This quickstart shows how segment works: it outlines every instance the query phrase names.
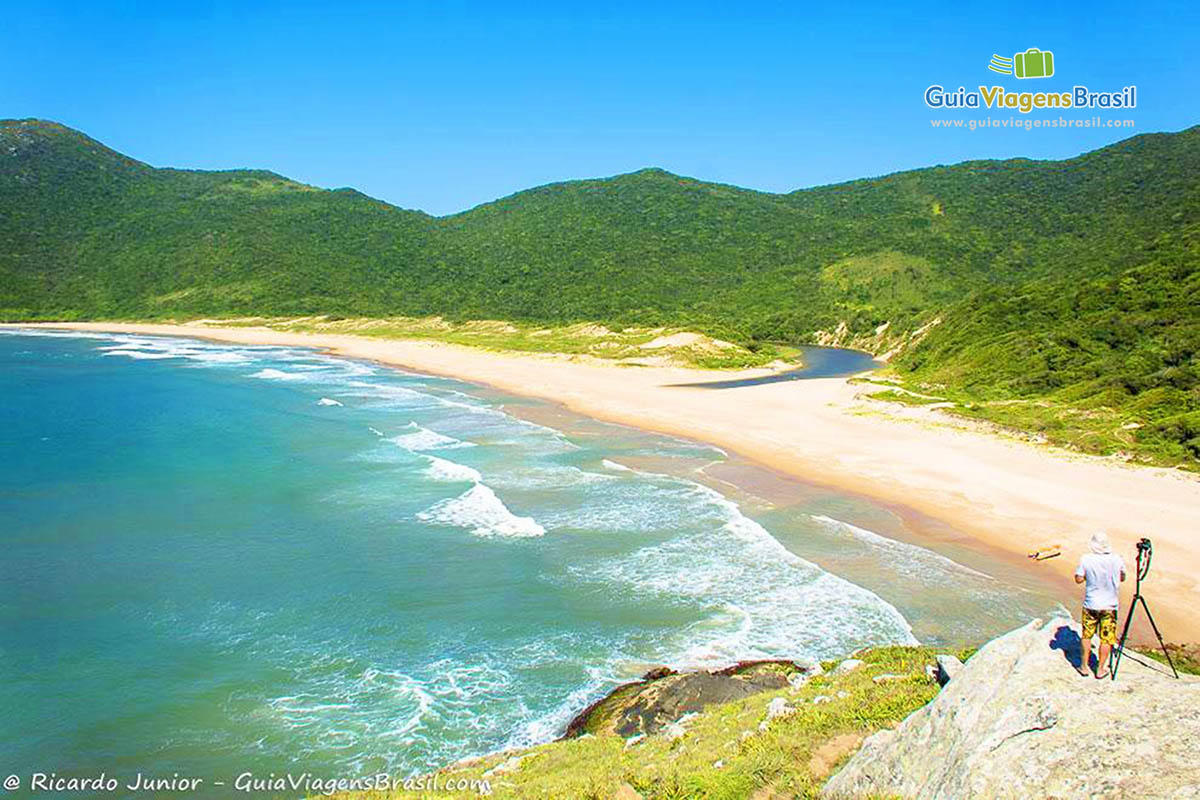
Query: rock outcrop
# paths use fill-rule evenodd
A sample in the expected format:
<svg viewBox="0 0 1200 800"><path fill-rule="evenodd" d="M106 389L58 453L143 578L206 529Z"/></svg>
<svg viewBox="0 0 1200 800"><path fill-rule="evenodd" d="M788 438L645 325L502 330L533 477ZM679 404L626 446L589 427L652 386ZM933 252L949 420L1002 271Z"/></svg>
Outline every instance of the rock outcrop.
<svg viewBox="0 0 1200 800"><path fill-rule="evenodd" d="M962 662L956 657L952 655L938 655L936 658L936 666L935 677L940 685L944 686L957 675L962 670L963 666Z"/></svg>
<svg viewBox="0 0 1200 800"><path fill-rule="evenodd" d="M1188 676L1176 681L1167 669L1133 652L1122 660L1117 681L1080 677L1073 667L1078 660L1079 630L1069 619L1060 618L1043 625L1040 619L990 642L966 662L933 702L908 717L896 729L875 733L825 786L823 797L898 796L908 798L1200 798L1200 679Z"/></svg>
<svg viewBox="0 0 1200 800"><path fill-rule="evenodd" d="M619 687L583 711L569 724L564 739L588 733L597 734L614 733L628 739L662 732L667 735L678 734L688 718L710 705L730 702L765 691L788 687L807 674L806 669L788 661L760 661L741 663L719 671L675 672L661 668L648 672L642 680ZM807 668L815 672L820 666Z"/></svg>

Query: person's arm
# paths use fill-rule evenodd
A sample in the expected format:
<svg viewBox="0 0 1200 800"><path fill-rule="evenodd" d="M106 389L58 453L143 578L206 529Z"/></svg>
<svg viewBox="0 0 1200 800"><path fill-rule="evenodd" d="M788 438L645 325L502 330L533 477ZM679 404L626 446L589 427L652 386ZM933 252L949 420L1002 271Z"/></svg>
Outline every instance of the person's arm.
<svg viewBox="0 0 1200 800"><path fill-rule="evenodd" d="M1120 581L1123 582L1126 580L1126 572L1124 563L1122 558L1120 561Z"/></svg>
<svg viewBox="0 0 1200 800"><path fill-rule="evenodd" d="M1085 583L1085 572L1082 560L1081 559L1076 569L1074 575L1074 579L1077 584Z"/></svg>

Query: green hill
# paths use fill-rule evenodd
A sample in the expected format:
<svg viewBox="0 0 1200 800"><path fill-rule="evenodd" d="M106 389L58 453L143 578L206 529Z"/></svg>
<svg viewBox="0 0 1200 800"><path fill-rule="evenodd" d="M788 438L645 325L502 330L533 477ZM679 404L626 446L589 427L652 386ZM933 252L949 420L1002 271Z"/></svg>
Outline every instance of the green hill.
<svg viewBox="0 0 1200 800"><path fill-rule="evenodd" d="M1197 247L1200 221L1200 130L1144 135L1065 161L970 162L776 195L707 183L652 169L606 179L574 181L531 189L446 218L400 209L349 190L321 190L263 171L201 172L151 168L55 122L0 121L0 314L9 319L331 314L344 316L441 315L449 318L685 326L753 346L759 342L809 342L842 326L839 340L884 349L927 321L943 320L895 361L903 379L944 390L984 416L1042 429L1050 436L1102 453L1125 445L1164 463L1195 463L1197 452ZM999 401L1046 400L1051 411L1000 409ZM1057 406L1090 412L1063 428ZM1128 433L1091 435L1100 418ZM872 336L886 322L887 336Z"/></svg>

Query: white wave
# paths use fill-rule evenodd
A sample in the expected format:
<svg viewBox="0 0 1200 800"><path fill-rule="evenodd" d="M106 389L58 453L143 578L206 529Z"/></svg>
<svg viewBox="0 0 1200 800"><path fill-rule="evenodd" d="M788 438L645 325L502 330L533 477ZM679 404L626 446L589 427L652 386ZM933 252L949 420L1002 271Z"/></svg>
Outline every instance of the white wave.
<svg viewBox="0 0 1200 800"><path fill-rule="evenodd" d="M605 467L614 471L623 472L634 472L635 470L617 462L607 459L602 459L601 463Z"/></svg>
<svg viewBox="0 0 1200 800"><path fill-rule="evenodd" d="M436 697L442 710L471 713L477 712L477 701L484 698L511 695L513 679L510 669L517 662L510 658L501 659L501 668L491 663L463 663L450 658L442 658L426 665L422 671L429 676L426 685L431 694ZM494 724L494 720L481 721L483 725Z"/></svg>
<svg viewBox="0 0 1200 800"><path fill-rule="evenodd" d="M293 757L341 750L340 759L362 774L379 769L379 758L384 758L388 771L425 771L478 751L484 742L504 741L504 737L528 727L540 732L538 743L555 737L558 725L538 726L538 715L525 703L517 674L520 663L507 648L495 659L481 653L468 663L452 657L400 666L385 655L348 652L336 642L327 642L317 654L306 644L276 652L277 659L293 677L286 694L268 699L254 711L257 726L266 720L282 730L270 738L273 747L285 747ZM554 664L572 660L567 652L555 648ZM579 698L579 709L584 706L591 695Z"/></svg>
<svg viewBox="0 0 1200 800"><path fill-rule="evenodd" d="M117 335L109 333L74 331L67 329L50 329L15 327L8 325L0 325L0 334L6 335L51 338L71 338L105 340L112 341L117 339Z"/></svg>
<svg viewBox="0 0 1200 800"><path fill-rule="evenodd" d="M307 363L302 362L295 359L278 359L287 362L289 369L306 372L310 372L327 371L333 369L334 365L329 364Z"/></svg>
<svg viewBox="0 0 1200 800"><path fill-rule="evenodd" d="M180 340L160 338L122 337L117 340L117 344L98 348L105 356L118 355L136 359L148 359L153 360L179 358L202 363L223 364L245 363L253 360L252 356L240 349Z"/></svg>
<svg viewBox="0 0 1200 800"><path fill-rule="evenodd" d="M315 736L320 746L329 747L330 733L339 733L350 738L349 744L372 731L380 721L374 709L386 707L389 711L388 729L376 734L393 738L402 738L418 729L434 709L435 698L420 680L398 671L366 668L356 679L339 670L328 672L326 678L318 678L319 671L308 677L309 691L274 698L267 701L267 708L294 735ZM355 730L348 731L330 728L335 724L347 725Z"/></svg>
<svg viewBox="0 0 1200 800"><path fill-rule="evenodd" d="M437 397L403 386L375 383L358 380L349 380L344 384L351 391L345 392L350 396L361 398L371 402L371 406L383 409L400 408L435 408L442 405Z"/></svg>
<svg viewBox="0 0 1200 800"><path fill-rule="evenodd" d="M317 404L321 406L339 407L343 405L342 403L334 399L323 397L318 400Z"/></svg>
<svg viewBox="0 0 1200 800"><path fill-rule="evenodd" d="M158 352L133 349L118 349L114 348L103 354L105 356L123 356L140 360L153 360L179 358L180 354L169 352Z"/></svg>
<svg viewBox="0 0 1200 800"><path fill-rule="evenodd" d="M415 422L411 422L405 427L412 432L393 437L392 441L403 448L415 452L427 450L434 450L469 447L475 447L474 443L447 436L426 428Z"/></svg>
<svg viewBox="0 0 1200 800"><path fill-rule="evenodd" d="M250 356L239 351L227 350L202 350L180 353L187 359L204 363L225 364L233 364L248 363L254 359Z"/></svg>
<svg viewBox="0 0 1200 800"><path fill-rule="evenodd" d="M354 361L328 357L314 356L310 354L299 358L289 359L290 368L313 372L318 371L331 371L340 379L361 377L375 374L376 370L369 365Z"/></svg>
<svg viewBox="0 0 1200 800"><path fill-rule="evenodd" d="M482 483L477 483L457 497L441 501L417 515L418 520L467 529L474 535L481 537L525 538L544 536L545 530L534 518L515 515L509 510L491 488Z"/></svg>
<svg viewBox="0 0 1200 800"><path fill-rule="evenodd" d="M678 480L639 473L639 480L622 480L621 476L613 475L606 481L603 493L590 495L582 502L560 502L550 505L540 512L542 521L547 527L583 530L617 536L643 535L654 536L689 525L695 508L689 497L684 497Z"/></svg>
<svg viewBox="0 0 1200 800"><path fill-rule="evenodd" d="M573 691L554 709L548 713L527 720L516 726L505 745L504 750L528 748L551 741L561 736L572 719L600 694L602 690L611 688L617 683L612 676L593 666L588 668L589 681Z"/></svg>
<svg viewBox="0 0 1200 800"><path fill-rule="evenodd" d="M552 464L523 466L507 469L491 478L495 485L508 489L566 489L571 487L604 484L621 480L617 475L591 472L572 465L562 465Z"/></svg>
<svg viewBox="0 0 1200 800"><path fill-rule="evenodd" d="M368 430L372 433L378 437L385 437L385 434L381 431L373 427L368 426Z"/></svg>
<svg viewBox="0 0 1200 800"><path fill-rule="evenodd" d="M112 351L132 349L141 349L150 345L150 343L143 340L122 339L117 341L119 343L96 348L101 351Z"/></svg>
<svg viewBox="0 0 1200 800"><path fill-rule="evenodd" d="M811 515L812 519L830 529L846 533L874 547L887 550L910 561L914 567L929 567L930 565L987 579L994 580L991 576L961 564L947 557L926 548L893 539L843 521L822 515ZM941 574L941 569L933 575Z"/></svg>
<svg viewBox="0 0 1200 800"><path fill-rule="evenodd" d="M666 541L604 563L573 571L578 579L615 585L621 593L650 594L665 603L690 608L709 607L707 615L665 643L663 657L680 666L711 666L748 658L826 657L868 644L916 644L910 625L895 607L866 589L823 570L788 550L757 522L745 516L735 502L700 484L677 480L683 488L678 499L686 501L699 531L682 533Z"/></svg>
<svg viewBox="0 0 1200 800"><path fill-rule="evenodd" d="M487 405L480 401L471 402L471 395L451 390L437 392L422 384L423 391L401 385L356 380L347 382L348 387L359 390L358 396L378 400L382 406L403 407L435 406L469 414L475 417L501 424L508 438L490 442L497 445L509 444L527 446L530 442L529 434L537 434L544 446L558 450L579 450L579 446L570 440L558 430L516 417L501 409ZM467 399L463 401L447 398L447 392ZM479 430L479 421L472 424L472 430Z"/></svg>
<svg viewBox="0 0 1200 800"><path fill-rule="evenodd" d="M180 358L205 363L243 363L253 360L255 351L265 352L273 348L232 347L179 338L111 333L98 333L67 331L34 331L16 330L11 332L19 335L44 336L59 338L79 338L110 342L107 346L97 348L105 356L116 355L139 360L154 360Z"/></svg>
<svg viewBox="0 0 1200 800"><path fill-rule="evenodd" d="M446 459L426 454L422 455L430 462L425 471L427 475L435 480L453 482L467 482L478 483L482 481L482 475L474 468Z"/></svg>
<svg viewBox="0 0 1200 800"><path fill-rule="evenodd" d="M253 374L249 377L267 380L294 381L307 379L305 375L299 375L272 368L265 368Z"/></svg>

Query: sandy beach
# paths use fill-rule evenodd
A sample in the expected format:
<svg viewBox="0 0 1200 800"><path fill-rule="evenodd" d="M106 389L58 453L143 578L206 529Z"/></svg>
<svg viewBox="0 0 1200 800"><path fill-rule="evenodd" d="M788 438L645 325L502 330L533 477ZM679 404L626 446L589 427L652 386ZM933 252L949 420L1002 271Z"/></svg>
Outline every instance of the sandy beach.
<svg viewBox="0 0 1200 800"><path fill-rule="evenodd" d="M843 379L816 379L716 390L674 385L727 378L730 374L674 367L630 367L588 358L495 352L429 341L380 339L348 335L288 333L265 328L117 323L58 323L36 327L194 337L246 344L318 347L333 353L489 385L513 393L555 402L584 415L713 444L791 476L913 510L953 526L986 550L1020 556L1045 545L1062 544L1064 556L1039 563L1029 561L1027 569L1054 576L1070 609L1078 604L1067 580L1092 530L1106 529L1132 572L1136 539L1146 535L1154 541L1154 567L1144 589L1157 621L1169 641L1200 641L1200 618L1193 612L1200 600L1200 478L1176 471L1126 466L1115 461L1059 452L1041 446L942 423L928 412L911 412L862 399L861 388ZM1125 595L1132 593L1132 574Z"/></svg>

